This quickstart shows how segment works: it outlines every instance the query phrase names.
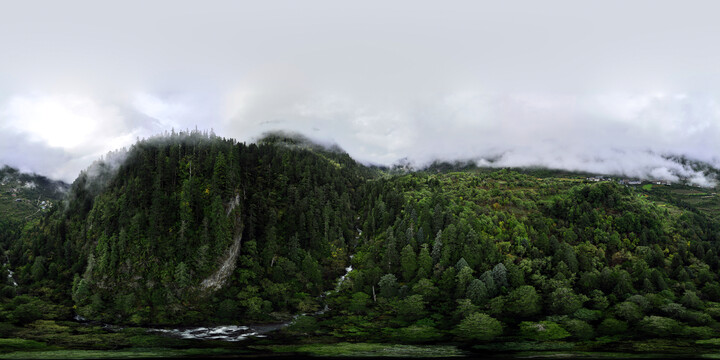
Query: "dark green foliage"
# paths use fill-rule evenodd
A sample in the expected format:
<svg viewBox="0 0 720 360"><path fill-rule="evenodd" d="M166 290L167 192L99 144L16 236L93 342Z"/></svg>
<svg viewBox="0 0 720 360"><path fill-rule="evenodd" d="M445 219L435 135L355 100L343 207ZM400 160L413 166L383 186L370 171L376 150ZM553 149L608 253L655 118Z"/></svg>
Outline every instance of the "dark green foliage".
<svg viewBox="0 0 720 360"><path fill-rule="evenodd" d="M580 340L588 340L594 338L594 332L592 326L586 322L581 320L575 319L564 321L563 326L570 334L574 338Z"/></svg>
<svg viewBox="0 0 720 360"><path fill-rule="evenodd" d="M407 304L408 296L421 295L427 303L422 311L448 320L437 324L449 328L474 312L482 311L500 320L512 329L521 320L537 320L546 315L557 315L556 326L573 330L567 335L577 339L589 339L595 336L627 334L645 316L673 312L673 318L700 327L711 322L699 312L706 300L717 295L707 284L716 278L706 265L691 265L705 262L709 249L720 249L714 242L719 227L711 224L712 231L701 227L709 222L679 211L670 214L629 188L608 182L587 185L555 178L540 179L501 170L457 173L412 173L370 182L363 203L363 212L369 216L357 249L357 271L371 271L381 265L385 273L381 284L379 272L374 286L365 286L362 290L369 298L375 293L381 301L368 303L365 313L408 320L408 312L391 312ZM427 238L427 248L416 236L418 229L435 236ZM703 247L691 246L684 239L690 233ZM680 308L666 306L674 301L687 306Z"/></svg>
<svg viewBox="0 0 720 360"><path fill-rule="evenodd" d="M629 322L630 323L635 323L641 320L644 315L642 309L636 304L632 302L626 301L616 305L614 313L619 318Z"/></svg>
<svg viewBox="0 0 720 360"><path fill-rule="evenodd" d="M48 254L41 253L30 261L25 262L18 257L16 252L20 244L19 240L24 232L31 232L35 235L43 235L37 228L49 214L56 212L68 188L68 184L58 181L53 181L39 175L23 173L16 169L4 165L0 170L0 255L3 264L0 270L0 299L9 299L18 294L17 288L9 277L9 271L15 272L14 281L24 285L34 284L40 287L46 285L49 280L54 279L65 269L49 260ZM39 236L33 239L33 245L39 247L44 245ZM46 231L57 231L60 229L54 228Z"/></svg>
<svg viewBox="0 0 720 360"><path fill-rule="evenodd" d="M428 250L428 244L423 244L419 253L418 258L417 264L418 268L417 277L419 279L427 278L431 273L433 263L430 254Z"/></svg>
<svg viewBox="0 0 720 360"><path fill-rule="evenodd" d="M490 341L502 334L502 324L497 320L483 313L471 313L459 323L455 329L455 334L459 337L466 340L481 341Z"/></svg>
<svg viewBox="0 0 720 360"><path fill-rule="evenodd" d="M695 292L691 290L686 290L684 294L681 299L681 302L685 307L695 309L700 309L704 306L703 305L701 300Z"/></svg>
<svg viewBox="0 0 720 360"><path fill-rule="evenodd" d="M318 328L317 320L313 317L309 316L300 316L291 323L284 331L291 334L300 335L309 335L314 333Z"/></svg>
<svg viewBox="0 0 720 360"><path fill-rule="evenodd" d="M33 301L28 303L20 304L12 311L11 315L12 321L16 324L26 324L41 318L43 314L42 314L40 309Z"/></svg>
<svg viewBox="0 0 720 360"><path fill-rule="evenodd" d="M474 304L479 305L484 304L488 297L487 290L484 283L478 279L474 279L470 284L467 289L467 298L471 300Z"/></svg>
<svg viewBox="0 0 720 360"><path fill-rule="evenodd" d="M355 237L358 191L364 180L363 169L345 154L304 144L283 136L272 136L258 144L247 145L199 132L173 133L166 136L141 141L125 152L112 155L83 172L73 184L65 207L51 214L31 230L26 231L11 251L13 263L24 264L18 271L18 278L32 290L40 288L45 280L55 280L58 302L73 299L79 313L90 318L116 322L155 323L183 323L187 312L201 312L204 318L227 322L250 318L266 319L269 312L296 312L304 300L293 295L305 292L315 297L331 285L346 265L350 251L347 240ZM226 261L231 271L220 277L218 287L202 285L222 267ZM116 298L116 294L133 294L133 297ZM232 253L233 245L238 243L239 254Z"/></svg>
<svg viewBox="0 0 720 360"><path fill-rule="evenodd" d="M538 314L542 308L541 299L532 285L525 285L513 290L507 297L505 304L505 310L510 316L521 318L526 318Z"/></svg>
<svg viewBox="0 0 720 360"><path fill-rule="evenodd" d="M687 338L695 340L696 339L708 339L717 336L717 330L707 326L686 326L681 329L680 332L681 335ZM675 334L677 335L677 330L675 330Z"/></svg>
<svg viewBox="0 0 720 360"><path fill-rule="evenodd" d="M650 336L657 337L677 336L679 333L680 326L677 321L669 318L658 316L646 316L640 321L639 326L640 331Z"/></svg>
<svg viewBox="0 0 720 360"><path fill-rule="evenodd" d="M326 149L280 133L249 145L197 132L185 132L140 142L126 152L114 154L121 166L98 162L75 181L64 206L35 219L13 235L20 239L4 247L21 286L0 288L7 304L2 311L6 318L20 325L46 316L47 304L75 305L79 314L96 320L140 324L169 324L268 321L299 313L314 313L328 304L332 311L319 321L301 318L288 331L288 335L319 334L358 339L391 339L413 343L443 339L444 334L454 334L466 341L489 340L502 334L502 327L533 340L590 339L596 336L633 336L647 324L646 336L707 336L718 328L720 291L719 279L720 225L712 213L698 210L612 182L584 183L577 177L537 177L513 171L477 169L460 172L417 172L385 176L358 164L337 149ZM348 264L351 254L353 270L335 290L326 295ZM16 294L25 293L42 302L27 301Z"/></svg>
<svg viewBox="0 0 720 360"><path fill-rule="evenodd" d="M550 321L541 321L539 322L522 322L519 326L521 335L528 339L542 341L558 340L566 338L571 335L557 323Z"/></svg>
<svg viewBox="0 0 720 360"><path fill-rule="evenodd" d="M602 312L598 310L592 310L584 308L581 308L576 311L572 316L580 320L587 322L593 322L598 320L602 318Z"/></svg>
<svg viewBox="0 0 720 360"><path fill-rule="evenodd" d="M438 288L434 285L432 281L428 279L420 279L412 288L412 292L422 295L426 299L435 299L439 294Z"/></svg>
<svg viewBox="0 0 720 360"><path fill-rule="evenodd" d="M578 310L582 307L585 296L579 296L571 289L563 287L564 288L558 288L549 295L549 310L556 314L571 314Z"/></svg>
<svg viewBox="0 0 720 360"><path fill-rule="evenodd" d="M385 274L380 280L378 284L380 291L380 296L387 298L393 297L397 295L398 287L397 281L396 277L392 274Z"/></svg>
<svg viewBox="0 0 720 360"><path fill-rule="evenodd" d="M421 323L398 329L394 329L392 332L392 339L402 343L426 343L439 340L443 338L443 334L436 327Z"/></svg>
<svg viewBox="0 0 720 360"><path fill-rule="evenodd" d="M401 302L398 310L398 314L406 321L411 321L419 319L424 317L425 313L425 308L426 304L424 299L422 295L417 294L409 296Z"/></svg>
<svg viewBox="0 0 720 360"><path fill-rule="evenodd" d="M622 335L628 330L628 326L627 322L623 321L613 318L606 318L600 323L598 327L598 331L601 335L610 336Z"/></svg>
<svg viewBox="0 0 720 360"><path fill-rule="evenodd" d="M352 312L358 314L362 314L366 312L368 305L370 301L370 295L366 294L362 292L358 292L353 295L351 301L347 309Z"/></svg>
<svg viewBox="0 0 720 360"><path fill-rule="evenodd" d="M417 265L416 254L412 246L409 244L402 249L401 256L401 265L403 277L404 281L410 281L414 278L417 269Z"/></svg>

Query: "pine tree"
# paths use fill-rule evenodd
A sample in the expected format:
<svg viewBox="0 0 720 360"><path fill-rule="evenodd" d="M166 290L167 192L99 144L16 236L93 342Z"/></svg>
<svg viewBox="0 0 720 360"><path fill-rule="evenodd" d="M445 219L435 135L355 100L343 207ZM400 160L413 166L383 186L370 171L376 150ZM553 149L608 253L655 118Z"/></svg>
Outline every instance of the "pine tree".
<svg viewBox="0 0 720 360"><path fill-rule="evenodd" d="M467 266L460 268L460 269L456 277L456 290L455 297L458 298L465 296L467 289L468 284L473 280L473 270Z"/></svg>
<svg viewBox="0 0 720 360"><path fill-rule="evenodd" d="M442 255L442 230L439 230L436 235L432 250L432 258L434 263L436 264L439 262Z"/></svg>
<svg viewBox="0 0 720 360"><path fill-rule="evenodd" d="M395 239L392 228L388 228L387 233L386 231L387 236L386 247L383 261L385 268L390 274L396 267L400 258L397 252L397 248Z"/></svg>
<svg viewBox="0 0 720 360"><path fill-rule="evenodd" d="M487 290L490 298L495 297L498 293L498 287L497 287L493 276L491 271L487 271L482 274L480 278L484 283Z"/></svg>
<svg viewBox="0 0 720 360"><path fill-rule="evenodd" d="M484 282L478 279L473 279L467 289L466 297L472 301L476 305L482 305L487 301L488 297L488 292Z"/></svg>
<svg viewBox="0 0 720 360"><path fill-rule="evenodd" d="M417 278L421 279L429 277L431 272L433 263L432 264L432 259L429 253L427 244L423 244L421 248L420 252L418 256L418 269Z"/></svg>
<svg viewBox="0 0 720 360"><path fill-rule="evenodd" d="M506 287L508 286L507 275L507 270L503 263L499 263L493 268L492 272L493 278L497 287Z"/></svg>
<svg viewBox="0 0 720 360"><path fill-rule="evenodd" d="M402 249L401 256L401 264L403 276L404 280L407 282L411 281L414 277L416 273L417 267L417 259L416 254L412 246L409 244Z"/></svg>

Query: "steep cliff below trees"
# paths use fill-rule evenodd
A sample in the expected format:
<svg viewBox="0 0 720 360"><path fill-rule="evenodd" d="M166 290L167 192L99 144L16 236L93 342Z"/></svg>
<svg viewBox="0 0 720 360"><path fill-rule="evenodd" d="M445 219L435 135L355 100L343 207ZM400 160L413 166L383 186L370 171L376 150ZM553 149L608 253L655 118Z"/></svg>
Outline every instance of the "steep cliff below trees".
<svg viewBox="0 0 720 360"><path fill-rule="evenodd" d="M233 244L227 251L224 256L219 269L210 276L202 281L200 285L200 291L202 292L211 293L218 290L223 287L236 268L236 262L240 251L242 238L242 228L235 237Z"/></svg>

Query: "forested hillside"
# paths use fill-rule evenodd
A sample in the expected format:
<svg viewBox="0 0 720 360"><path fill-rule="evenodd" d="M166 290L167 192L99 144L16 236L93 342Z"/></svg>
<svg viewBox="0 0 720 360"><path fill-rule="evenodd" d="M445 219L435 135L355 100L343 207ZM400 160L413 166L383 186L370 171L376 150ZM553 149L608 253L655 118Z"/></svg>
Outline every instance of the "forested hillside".
<svg viewBox="0 0 720 360"><path fill-rule="evenodd" d="M74 305L81 316L111 322L145 324L232 322L238 319L272 320L271 314L314 310L320 306L316 298L342 271L348 260L348 248L354 245L357 221L355 205L364 182L360 167L344 153L322 149L296 138L284 138L281 134L266 138L259 144L248 145L198 132L168 135L139 142L124 154L113 154L112 159L124 158L120 167L111 168L106 161L97 163L73 182L66 210L60 208L36 227L27 231L11 251L13 263L26 264L18 269L18 282L32 294L50 294L53 301Z"/></svg>
<svg viewBox="0 0 720 360"><path fill-rule="evenodd" d="M69 186L61 181L54 181L39 175L23 173L16 169L5 165L0 170L0 245L3 249L7 248L8 244L18 237L25 223L43 217L57 202L63 198Z"/></svg>
<svg viewBox="0 0 720 360"><path fill-rule="evenodd" d="M701 212L651 202L643 192L611 182L585 184L577 179L539 178L503 170L490 173L469 172L438 174L416 173L371 183L363 212L365 230L353 262L355 268L341 293L332 304L346 315L342 320L335 319L328 325L344 336L367 338L393 337L406 341L429 341L455 337L468 340L489 340L504 334L537 340L572 338L582 340L603 336L682 336L702 338L715 336L720 327L716 320L720 315L720 288L718 281L720 225Z"/></svg>
<svg viewBox="0 0 720 360"><path fill-rule="evenodd" d="M139 142L128 150L110 154L77 177L64 203L27 227L7 251L19 287L3 292L3 320L20 325L39 319L68 319L74 315L115 324L162 325L235 324L278 321L305 313L283 332L288 336L316 335L342 339L403 342L486 341L494 339L573 340L668 337L709 338L720 335L720 260L720 224L717 220L717 198L711 190L703 190L702 201L686 200L701 190L687 186L629 187L611 181L587 182L584 177L552 172L478 169L469 165L454 173L451 165L436 164L426 171L405 172L374 169L358 164L338 148L324 148L295 135L273 134L249 145L195 131L168 134ZM338 278L350 263L353 269L334 292ZM328 305L329 311L315 313Z"/></svg>
<svg viewBox="0 0 720 360"><path fill-rule="evenodd" d="M24 228L31 228L34 224L45 216L64 198L68 185L60 181L54 181L40 175L23 173L16 169L5 165L0 171L0 252L0 261L3 265L1 276L8 280L0 284L0 294L5 297L11 297L15 295L14 279L9 277L9 270L13 265L9 260L6 250L13 246L20 237Z"/></svg>

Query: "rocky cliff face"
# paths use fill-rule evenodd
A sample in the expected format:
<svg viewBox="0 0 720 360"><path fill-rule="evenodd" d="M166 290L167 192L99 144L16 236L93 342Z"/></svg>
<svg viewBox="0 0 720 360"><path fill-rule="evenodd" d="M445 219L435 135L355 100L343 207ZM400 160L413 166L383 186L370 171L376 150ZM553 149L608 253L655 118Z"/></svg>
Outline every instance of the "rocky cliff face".
<svg viewBox="0 0 720 360"><path fill-rule="evenodd" d="M214 273L202 281L199 288L202 294L207 294L216 291L223 287L236 268L237 258L241 249L242 236L244 227L240 224L239 228L235 235L233 244L230 247L225 253L220 266Z"/></svg>

